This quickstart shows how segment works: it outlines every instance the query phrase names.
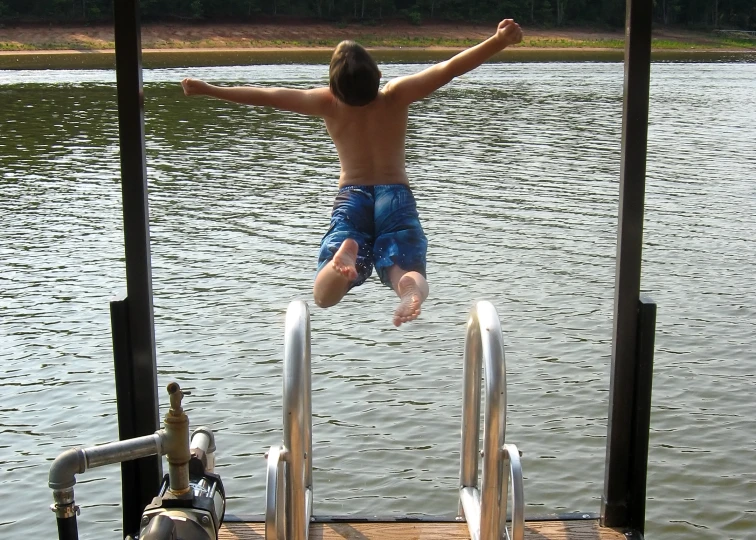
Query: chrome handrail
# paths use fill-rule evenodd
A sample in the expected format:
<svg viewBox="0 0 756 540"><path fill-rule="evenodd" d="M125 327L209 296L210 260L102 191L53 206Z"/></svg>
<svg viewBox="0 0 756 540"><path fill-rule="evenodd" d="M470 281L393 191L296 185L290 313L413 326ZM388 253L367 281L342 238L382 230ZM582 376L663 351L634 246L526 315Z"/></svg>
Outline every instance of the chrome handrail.
<svg viewBox="0 0 756 540"><path fill-rule="evenodd" d="M468 319L463 368L463 399L459 514L465 517L471 537L475 540L499 540L504 533L509 537L505 525L507 510L507 482L504 475L512 478L513 514L513 540L522 540L524 509L521 466L517 446L504 444L506 424L506 374L502 332L498 315L492 304L482 301L473 308ZM480 430L481 375L485 375L485 395L484 426L482 485L478 491L478 457Z"/></svg>
<svg viewBox="0 0 756 540"><path fill-rule="evenodd" d="M283 414L284 436L283 447L272 447L268 455L268 466L266 508L266 540L307 540L309 535L309 525L312 515L312 447L310 315L308 305L302 301L292 301L288 307L285 326L283 373ZM283 470L284 482L280 481L281 468L279 463L282 459L285 463ZM285 492L282 498L279 492L281 488Z"/></svg>

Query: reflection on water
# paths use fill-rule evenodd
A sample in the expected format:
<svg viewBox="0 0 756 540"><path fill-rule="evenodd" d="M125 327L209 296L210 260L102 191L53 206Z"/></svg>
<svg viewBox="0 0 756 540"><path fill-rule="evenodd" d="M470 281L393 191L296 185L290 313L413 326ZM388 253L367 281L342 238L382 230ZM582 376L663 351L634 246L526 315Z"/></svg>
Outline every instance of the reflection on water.
<svg viewBox="0 0 756 540"><path fill-rule="evenodd" d="M475 299L489 299L498 308L505 336L509 390L508 439L523 448L527 514L599 510L603 479L613 294L623 69L619 63L508 63L483 66L413 108L409 128L408 167L429 241L431 296L420 320L396 331L390 323L395 299L374 278L334 309L312 311L315 512L319 514L452 514L456 511L462 358L466 316ZM284 312L290 299L309 299L319 240L326 227L339 172L333 148L320 120L183 96L176 81L189 74L215 81L310 87L326 82L324 65L243 66L145 71L145 102L159 380L162 389L172 379L193 392L186 402L192 425L210 425L218 434L218 469L230 494L229 513L258 515L263 511L264 449L281 441L281 365ZM755 225L754 64L654 64L652 78L643 287L659 304L649 476L648 535L663 538L745 538L755 527L753 371L745 360L756 345L752 267ZM65 448L117 439L108 301L125 287L124 278L114 78L113 71L3 72L0 153L0 471L0 536L54 536L46 478L51 460ZM118 468L107 467L79 475L82 538L115 537L120 522ZM382 65L386 77L410 73L420 65ZM700 486L717 489L713 499Z"/></svg>

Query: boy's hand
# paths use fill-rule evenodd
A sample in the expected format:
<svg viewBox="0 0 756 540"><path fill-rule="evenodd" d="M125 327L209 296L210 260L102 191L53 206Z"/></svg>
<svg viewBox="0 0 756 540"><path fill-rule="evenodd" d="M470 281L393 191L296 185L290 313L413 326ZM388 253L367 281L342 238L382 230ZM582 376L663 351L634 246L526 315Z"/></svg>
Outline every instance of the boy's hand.
<svg viewBox="0 0 756 540"><path fill-rule="evenodd" d="M188 78L184 78L181 82L184 92L186 96L197 95L202 95L206 93L206 89L211 85L201 80L194 79Z"/></svg>
<svg viewBox="0 0 756 540"><path fill-rule="evenodd" d="M505 19L499 23L495 36L503 48L515 44L520 43L522 39L522 31L518 23L517 23L512 19Z"/></svg>

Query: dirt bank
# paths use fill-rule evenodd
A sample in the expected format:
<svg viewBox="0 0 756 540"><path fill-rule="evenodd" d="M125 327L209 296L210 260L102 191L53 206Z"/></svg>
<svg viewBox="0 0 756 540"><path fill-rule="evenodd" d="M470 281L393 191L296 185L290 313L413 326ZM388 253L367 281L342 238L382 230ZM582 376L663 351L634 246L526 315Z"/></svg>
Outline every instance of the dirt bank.
<svg viewBox="0 0 756 540"><path fill-rule="evenodd" d="M381 25L341 25L322 23L287 23L283 24L261 23L239 24L144 24L142 28L142 45L144 49L229 48L264 48L331 47L343 39L354 39L372 47L456 47L467 46L491 35L494 25L458 24L435 24L413 25L401 22L392 22ZM93 50L112 49L114 45L114 33L111 25L81 26L24 25L0 27L0 50L9 52L29 50ZM588 29L537 29L524 26L525 38L520 46L539 48L622 48L624 39L623 31L600 31ZM658 29L654 33L654 48L688 48L720 50L728 45L720 34Z"/></svg>

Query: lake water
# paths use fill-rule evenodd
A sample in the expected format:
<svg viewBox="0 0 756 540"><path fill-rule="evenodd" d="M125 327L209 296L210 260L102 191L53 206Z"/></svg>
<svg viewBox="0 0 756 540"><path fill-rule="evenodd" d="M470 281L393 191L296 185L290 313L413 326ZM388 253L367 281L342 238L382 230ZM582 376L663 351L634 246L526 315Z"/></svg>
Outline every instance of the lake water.
<svg viewBox="0 0 756 540"><path fill-rule="evenodd" d="M419 320L396 330L390 323L395 299L374 277L333 309L319 310L310 300L319 240L326 228L339 168L322 121L183 95L177 81L189 75L225 84L287 85L304 88L327 83L323 65L263 65L145 70L145 103L156 327L161 413L167 408L165 385L174 380L193 393L184 401L193 426L209 425L217 432L218 468L228 492L230 514L263 513L265 450L281 441L281 367L284 314L291 299L308 299L312 308L314 510L316 514L454 515L457 505L462 360L466 318L476 299L492 301L502 320L507 358L509 403L507 439L523 449L527 515L599 510L603 484L613 304L623 81L623 64L614 62L512 63L487 64L412 107L408 137L408 170L428 237L431 295ZM647 538L746 539L756 535L756 436L755 405L756 297L753 266L756 253L756 63L654 63L652 76L642 290L658 303L647 509ZM0 501L0 537L52 538L56 531L47 476L52 459L65 449L118 439L108 301L125 289L114 72L94 71L0 71ZM120 472L113 465L79 475L76 490L81 538L120 538ZM392 77L422 69L418 64L385 64L383 74Z"/></svg>

